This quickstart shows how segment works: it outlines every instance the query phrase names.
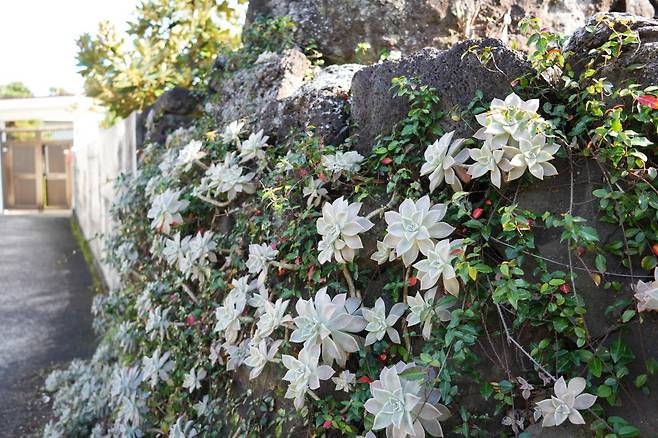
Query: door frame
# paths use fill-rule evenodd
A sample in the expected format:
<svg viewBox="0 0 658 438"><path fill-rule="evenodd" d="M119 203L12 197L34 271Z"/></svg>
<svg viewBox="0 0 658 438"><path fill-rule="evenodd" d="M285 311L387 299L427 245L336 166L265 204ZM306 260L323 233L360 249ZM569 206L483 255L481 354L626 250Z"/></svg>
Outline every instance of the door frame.
<svg viewBox="0 0 658 438"><path fill-rule="evenodd" d="M64 149L70 154L73 142L72 140L59 140L43 139L42 133L72 129L71 125L62 125L43 129L37 128L5 128L0 130L0 174L2 178L0 186L2 190L1 196L5 209L35 209L42 210L50 208L59 209L69 209L72 205L72 166L65 152L66 206L48 206L46 196L47 171L46 166L46 149L47 145L60 146L68 146ZM34 147L35 171L34 176L36 187L36 205L16 205L15 200L13 158L13 147ZM35 133L35 138L27 140L8 139L10 133Z"/></svg>

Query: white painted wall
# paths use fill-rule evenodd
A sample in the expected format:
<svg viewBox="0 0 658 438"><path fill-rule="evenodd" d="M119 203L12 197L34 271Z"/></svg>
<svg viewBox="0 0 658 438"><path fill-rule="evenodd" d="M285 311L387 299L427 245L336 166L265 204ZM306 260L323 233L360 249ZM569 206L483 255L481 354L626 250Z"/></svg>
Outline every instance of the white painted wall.
<svg viewBox="0 0 658 438"><path fill-rule="evenodd" d="M137 115L134 113L126 119L107 129L98 129L98 119L95 123L91 114L87 119L77 120L74 129L74 156L73 209L85 238L89 241L90 247L108 286L112 289L119 287L118 274L102 262L104 253L102 236L109 234L115 225L110 217L109 210L114 199L113 181L120 173L130 173L136 171L136 125Z"/></svg>

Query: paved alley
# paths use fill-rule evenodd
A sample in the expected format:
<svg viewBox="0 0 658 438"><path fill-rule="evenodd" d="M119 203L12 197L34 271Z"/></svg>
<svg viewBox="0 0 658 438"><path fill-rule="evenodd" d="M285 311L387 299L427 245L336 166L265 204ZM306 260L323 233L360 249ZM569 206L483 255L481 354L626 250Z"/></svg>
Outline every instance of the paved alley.
<svg viewBox="0 0 658 438"><path fill-rule="evenodd" d="M31 436L43 426L49 409L42 399L41 388L49 370L54 366L63 366L73 358L91 356L94 346L90 309L93 294L91 287L92 279L82 254L72 234L69 218L44 215L0 216L0 437L18 437Z"/></svg>

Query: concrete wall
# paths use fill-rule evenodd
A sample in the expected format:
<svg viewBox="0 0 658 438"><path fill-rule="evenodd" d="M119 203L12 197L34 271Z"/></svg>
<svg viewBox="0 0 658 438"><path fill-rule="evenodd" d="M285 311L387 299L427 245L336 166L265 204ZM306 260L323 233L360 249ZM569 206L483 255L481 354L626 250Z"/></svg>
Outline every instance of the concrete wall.
<svg viewBox="0 0 658 438"><path fill-rule="evenodd" d="M107 129L98 129L98 121L88 120L78 120L75 125L74 156L73 209L85 238L89 241L90 246L107 286L112 289L119 286L118 275L103 262L104 251L102 237L110 233L114 225L110 217L109 211L114 199L113 181L121 173L136 172L136 126L137 114L134 113L126 119Z"/></svg>

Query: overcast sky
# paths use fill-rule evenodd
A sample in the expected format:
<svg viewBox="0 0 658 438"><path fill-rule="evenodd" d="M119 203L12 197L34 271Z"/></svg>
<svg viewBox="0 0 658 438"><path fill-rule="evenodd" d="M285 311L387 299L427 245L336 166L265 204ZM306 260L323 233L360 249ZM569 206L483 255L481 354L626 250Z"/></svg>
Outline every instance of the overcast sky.
<svg viewBox="0 0 658 438"><path fill-rule="evenodd" d="M76 51L75 38L85 32L94 32L100 20L109 20L120 26L120 30L125 30L124 24L136 7L138 0L0 0L0 84L16 81L22 81L38 96L47 95L50 87L60 87L73 92L82 92L82 79L77 73L75 55Z"/></svg>

